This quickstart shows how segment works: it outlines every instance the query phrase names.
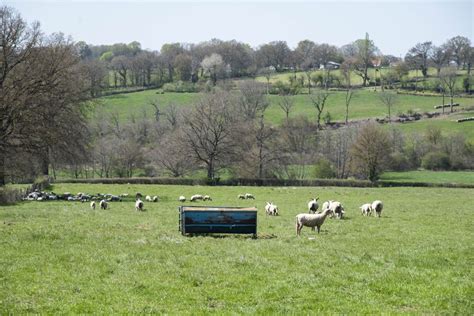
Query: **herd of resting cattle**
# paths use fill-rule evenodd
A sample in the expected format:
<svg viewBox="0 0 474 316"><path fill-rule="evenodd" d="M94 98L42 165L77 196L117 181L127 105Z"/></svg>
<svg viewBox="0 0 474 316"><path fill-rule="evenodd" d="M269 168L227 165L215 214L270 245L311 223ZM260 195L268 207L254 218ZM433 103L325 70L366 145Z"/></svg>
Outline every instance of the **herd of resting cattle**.
<svg viewBox="0 0 474 316"><path fill-rule="evenodd" d="M323 203L320 211L318 212L319 205L318 198L314 198L308 202L308 213L301 213L296 216L296 233L299 237L303 226L309 227L314 231L317 227L318 233L327 216L342 219L345 213L344 208L341 202L329 200ZM100 194L92 195L81 193L74 195L68 192L61 194L57 194L53 192L42 192L37 190L28 194L24 199L31 201L61 200L70 201L90 202L90 207L95 210L97 203L101 209L107 209L109 202L120 202L124 199L128 198L128 194L115 195L109 194ZM363 204L360 208L362 215L369 216L373 213L376 216L380 217L383 208L383 204L379 199L370 203ZM271 202L266 202L265 209L266 215L275 216L279 215L278 206ZM144 210L143 194L136 193L135 198L135 208L138 212ZM202 201L213 201L209 195L203 195L197 194L190 197L189 201L193 202ZM251 193L238 194L238 199L256 199ZM145 201L150 202L158 202L160 197L145 195ZM178 202L185 202L186 198L179 195Z"/></svg>

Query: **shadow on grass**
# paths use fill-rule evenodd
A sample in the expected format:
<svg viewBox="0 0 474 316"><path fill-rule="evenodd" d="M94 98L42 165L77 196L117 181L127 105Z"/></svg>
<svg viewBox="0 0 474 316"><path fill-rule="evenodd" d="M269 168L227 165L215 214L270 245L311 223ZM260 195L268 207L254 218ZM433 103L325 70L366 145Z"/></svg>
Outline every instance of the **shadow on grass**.
<svg viewBox="0 0 474 316"><path fill-rule="evenodd" d="M273 239L278 237L274 234L270 234L260 233L255 236L256 235L250 234L222 234L204 233L201 233L197 234L187 234L184 236L193 238L198 237L207 237L217 239L223 239L227 238L238 239Z"/></svg>

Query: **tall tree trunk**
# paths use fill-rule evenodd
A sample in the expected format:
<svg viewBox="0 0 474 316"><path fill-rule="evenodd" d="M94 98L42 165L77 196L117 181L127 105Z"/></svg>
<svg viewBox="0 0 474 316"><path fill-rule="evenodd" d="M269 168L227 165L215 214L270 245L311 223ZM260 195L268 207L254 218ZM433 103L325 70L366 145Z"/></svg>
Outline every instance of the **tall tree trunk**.
<svg viewBox="0 0 474 316"><path fill-rule="evenodd" d="M49 166L50 162L49 155L49 148L47 147L41 149L41 174L45 176L49 176Z"/></svg>
<svg viewBox="0 0 474 316"><path fill-rule="evenodd" d="M5 185L6 183L6 182L5 175L6 177L5 170L5 161L6 157L5 156L5 152L3 149L5 147L1 146L0 147L1 148L2 148L0 151L0 187Z"/></svg>

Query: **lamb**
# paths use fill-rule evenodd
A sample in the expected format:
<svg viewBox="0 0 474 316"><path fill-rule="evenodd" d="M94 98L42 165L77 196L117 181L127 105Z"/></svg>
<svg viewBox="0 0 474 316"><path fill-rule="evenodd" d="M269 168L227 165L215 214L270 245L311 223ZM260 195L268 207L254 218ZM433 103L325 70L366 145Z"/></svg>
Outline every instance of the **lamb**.
<svg viewBox="0 0 474 316"><path fill-rule="evenodd" d="M313 228L317 227L318 233L319 234L320 233L320 229L325 220L325 219L329 214L333 212L330 208L326 208L328 209L323 210L323 212L318 214L312 214L302 213L297 215L296 218L296 232L297 236L300 236L301 231L303 227L304 226L311 227L312 231L316 230Z"/></svg>
<svg viewBox="0 0 474 316"><path fill-rule="evenodd" d="M252 194L248 193L245 194L245 199L255 199L255 198Z"/></svg>
<svg viewBox="0 0 474 316"><path fill-rule="evenodd" d="M245 195L243 194L239 194L238 197L238 199L245 199Z"/></svg>
<svg viewBox="0 0 474 316"><path fill-rule="evenodd" d="M157 196L153 196L152 201L154 202L158 202L159 201L159 197Z"/></svg>
<svg viewBox="0 0 474 316"><path fill-rule="evenodd" d="M147 195L145 198L146 201L151 202L152 202L152 200L151 196Z"/></svg>
<svg viewBox="0 0 474 316"><path fill-rule="evenodd" d="M179 196L178 200L181 202L185 202L186 200L185 196Z"/></svg>
<svg viewBox="0 0 474 316"><path fill-rule="evenodd" d="M104 210L106 210L108 206L108 205L107 201L103 199L103 201L102 199L99 203L100 208Z"/></svg>
<svg viewBox="0 0 474 316"><path fill-rule="evenodd" d="M208 195L206 195L203 197L203 201L208 201L206 200L212 201L212 198Z"/></svg>
<svg viewBox="0 0 474 316"><path fill-rule="evenodd" d="M365 216L369 216L372 211L372 207L370 203L366 203L359 207L361 210L361 214Z"/></svg>
<svg viewBox="0 0 474 316"><path fill-rule="evenodd" d="M383 208L383 204L382 201L378 200L377 200L373 202L372 203L371 207L374 212L374 215L380 217L381 217L381 213Z"/></svg>
<svg viewBox="0 0 474 316"><path fill-rule="evenodd" d="M144 205L143 201L142 201L138 198L136 201L135 205L136 211L143 211L144 209Z"/></svg>
<svg viewBox="0 0 474 316"><path fill-rule="evenodd" d="M198 200L203 200L203 196L198 194L191 196L190 201L193 202L197 201Z"/></svg>
<svg viewBox="0 0 474 316"><path fill-rule="evenodd" d="M96 206L95 200L94 202L93 200L90 204L91 209L94 210L95 210Z"/></svg>
<svg viewBox="0 0 474 316"><path fill-rule="evenodd" d="M314 198L308 202L308 205L309 213L314 213L312 214L316 213L319 206L319 203L318 205L317 200L320 198Z"/></svg>
<svg viewBox="0 0 474 316"><path fill-rule="evenodd" d="M265 205L265 210L267 215L275 216L279 215L278 209L277 205L273 204L273 202L267 202L266 207Z"/></svg>

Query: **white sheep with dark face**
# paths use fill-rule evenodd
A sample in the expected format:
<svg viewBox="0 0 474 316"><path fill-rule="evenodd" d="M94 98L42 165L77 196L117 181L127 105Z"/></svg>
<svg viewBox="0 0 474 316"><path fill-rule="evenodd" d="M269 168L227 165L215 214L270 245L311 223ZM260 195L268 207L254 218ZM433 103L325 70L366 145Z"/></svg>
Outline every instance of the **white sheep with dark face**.
<svg viewBox="0 0 474 316"><path fill-rule="evenodd" d="M108 205L107 201L104 199L100 201L99 204L100 208L104 210L106 210L108 206Z"/></svg>
<svg viewBox="0 0 474 316"><path fill-rule="evenodd" d="M320 198L314 198L308 202L308 207L309 213L316 213L319 207L319 205L317 201Z"/></svg>
<svg viewBox="0 0 474 316"><path fill-rule="evenodd" d="M136 212L137 211L143 211L144 209L144 205L143 201L142 201L139 199L137 199L135 205Z"/></svg>

